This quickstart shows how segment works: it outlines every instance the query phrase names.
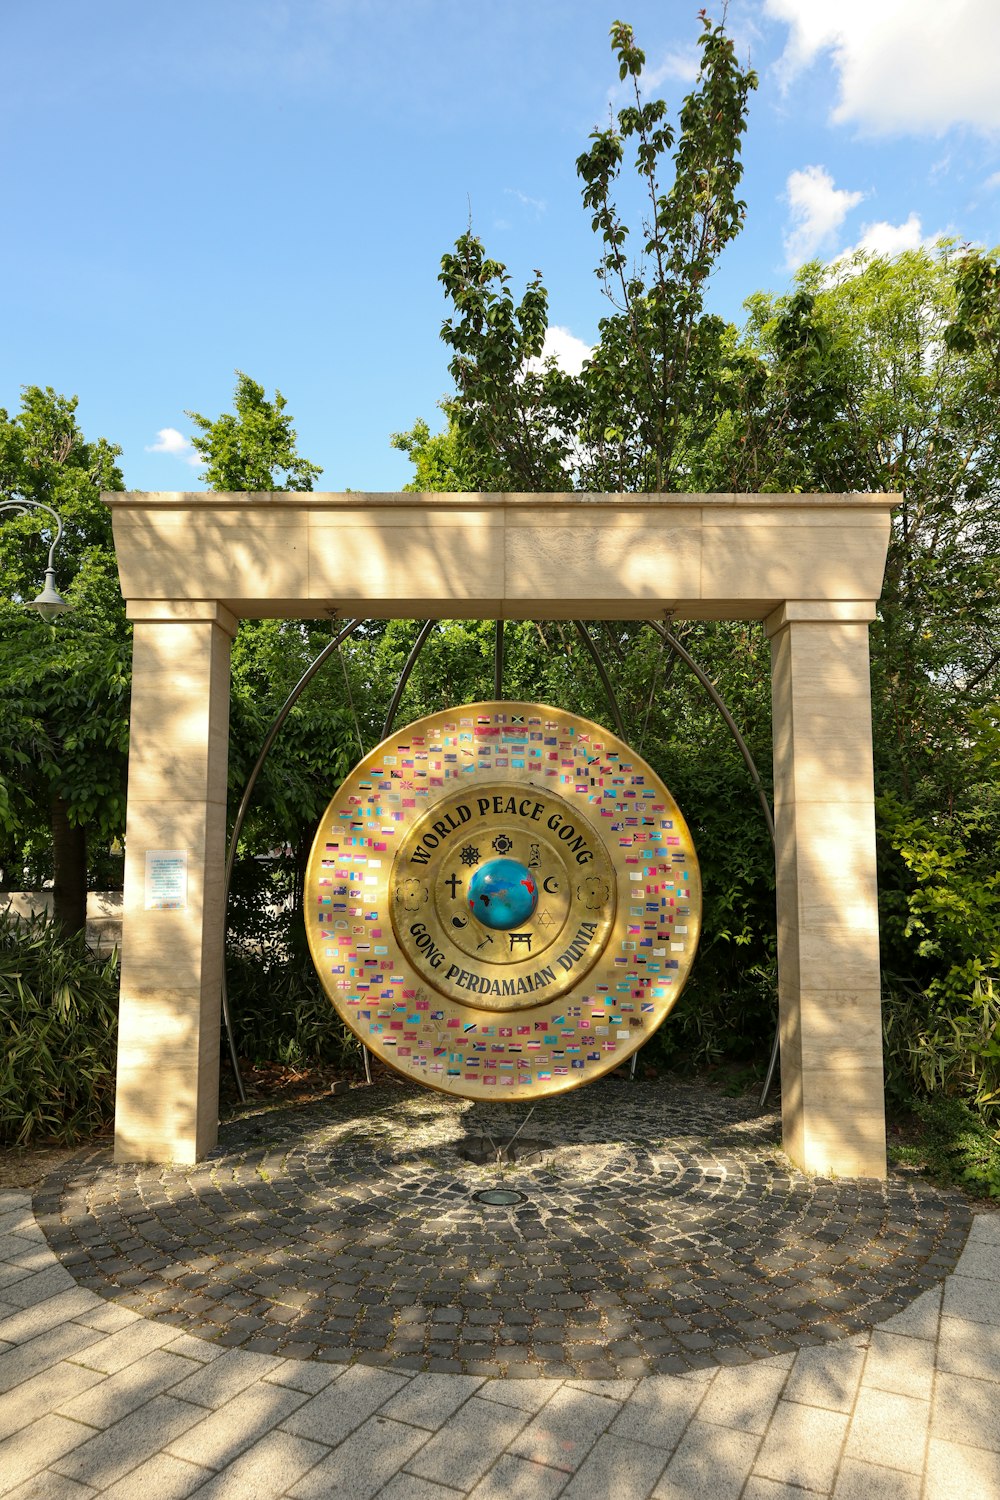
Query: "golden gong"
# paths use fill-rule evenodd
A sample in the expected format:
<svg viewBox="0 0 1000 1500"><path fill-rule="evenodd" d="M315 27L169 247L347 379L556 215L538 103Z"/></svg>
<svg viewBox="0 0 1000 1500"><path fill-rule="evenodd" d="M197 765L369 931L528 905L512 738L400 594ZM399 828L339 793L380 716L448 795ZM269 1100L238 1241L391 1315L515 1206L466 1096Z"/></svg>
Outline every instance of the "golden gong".
<svg viewBox="0 0 1000 1500"><path fill-rule="evenodd" d="M396 731L357 766L329 804L313 845L306 877L307 937L319 976L337 1011L371 1051L406 1076L461 1097L514 1099L556 1093L590 1081L624 1062L663 1021L682 989L697 947L701 908L700 873L687 825L662 780L628 745L596 724L542 704L500 702L467 705L430 716Z"/></svg>

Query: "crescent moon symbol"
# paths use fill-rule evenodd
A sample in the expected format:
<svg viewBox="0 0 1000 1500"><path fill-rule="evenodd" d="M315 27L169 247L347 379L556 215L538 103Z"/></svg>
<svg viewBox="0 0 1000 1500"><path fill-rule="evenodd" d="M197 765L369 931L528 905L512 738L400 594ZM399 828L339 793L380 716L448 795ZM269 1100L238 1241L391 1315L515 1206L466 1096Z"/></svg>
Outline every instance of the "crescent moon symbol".
<svg viewBox="0 0 1000 1500"><path fill-rule="evenodd" d="M544 892L553 893L558 890L558 883L555 877L551 875L545 878L542 884Z"/></svg>

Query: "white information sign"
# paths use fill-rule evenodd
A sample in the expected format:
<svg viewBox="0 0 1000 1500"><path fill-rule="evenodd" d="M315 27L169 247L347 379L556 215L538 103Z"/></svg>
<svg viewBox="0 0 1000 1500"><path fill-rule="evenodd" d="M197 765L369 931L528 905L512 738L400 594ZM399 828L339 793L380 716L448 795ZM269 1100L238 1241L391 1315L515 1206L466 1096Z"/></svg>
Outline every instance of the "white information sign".
<svg viewBox="0 0 1000 1500"><path fill-rule="evenodd" d="M145 862L145 910L184 910L187 905L187 885L188 851L184 849L147 850Z"/></svg>

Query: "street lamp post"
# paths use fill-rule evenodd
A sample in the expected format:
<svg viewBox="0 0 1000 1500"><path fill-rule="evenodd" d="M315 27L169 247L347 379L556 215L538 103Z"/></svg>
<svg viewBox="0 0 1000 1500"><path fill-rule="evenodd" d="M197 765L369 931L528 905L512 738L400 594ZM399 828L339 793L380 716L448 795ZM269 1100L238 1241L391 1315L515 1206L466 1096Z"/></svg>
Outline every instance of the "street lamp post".
<svg viewBox="0 0 1000 1500"><path fill-rule="evenodd" d="M30 604L44 619L49 620L73 607L58 594L55 583L54 555L63 533L61 518L55 510L42 502L23 498L15 500L0 501L0 513L13 512L25 514L32 510L42 510L54 519L56 530L49 549L44 588Z"/></svg>

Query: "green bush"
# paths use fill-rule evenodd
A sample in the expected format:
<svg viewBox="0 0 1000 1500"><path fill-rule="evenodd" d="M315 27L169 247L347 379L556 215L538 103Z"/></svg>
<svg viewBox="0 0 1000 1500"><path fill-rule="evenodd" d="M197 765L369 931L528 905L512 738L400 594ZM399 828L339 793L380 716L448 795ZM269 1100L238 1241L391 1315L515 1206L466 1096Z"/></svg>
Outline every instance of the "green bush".
<svg viewBox="0 0 1000 1500"><path fill-rule="evenodd" d="M71 1145L104 1126L113 1116L118 996L118 953L101 962L95 961L81 934L66 939L43 917L21 921L6 912L0 914L0 1031L4 1046L0 1062L0 1143L26 1145L42 1138Z"/></svg>
<svg viewBox="0 0 1000 1500"><path fill-rule="evenodd" d="M341 1020L323 990L308 954L276 947L251 950L229 946L227 953L227 982L234 1038L238 1055L255 1064L278 1062L293 1066L321 1063L340 1065L349 1073L361 1069L361 1045Z"/></svg>
<svg viewBox="0 0 1000 1500"><path fill-rule="evenodd" d="M936 1095L929 1098L913 1100L913 1110L922 1128L919 1144L893 1148L891 1154L894 1160L926 1171L939 1182L949 1185L959 1185L975 1196L1000 1198L1000 1136L992 1132L979 1114L960 1098Z"/></svg>
<svg viewBox="0 0 1000 1500"><path fill-rule="evenodd" d="M905 1105L913 1098L943 1096L963 1099L982 1119L985 1126L1000 1126L1000 999L991 980L974 979L963 1002L946 1009L929 1001L926 994L898 984L886 997L884 1011L886 1074L890 1098Z"/></svg>

